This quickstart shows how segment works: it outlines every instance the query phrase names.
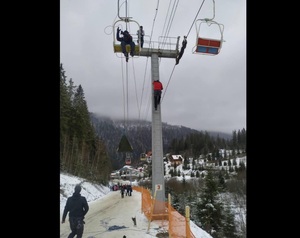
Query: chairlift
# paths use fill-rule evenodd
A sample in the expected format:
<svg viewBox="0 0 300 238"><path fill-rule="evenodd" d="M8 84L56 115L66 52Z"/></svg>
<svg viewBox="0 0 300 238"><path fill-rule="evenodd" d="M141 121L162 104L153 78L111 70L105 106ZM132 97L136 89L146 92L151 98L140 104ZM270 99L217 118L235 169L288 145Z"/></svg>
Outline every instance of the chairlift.
<svg viewBox="0 0 300 238"><path fill-rule="evenodd" d="M115 21L115 22L113 25L113 45L114 53L123 53L122 51L121 44L116 38L116 31L118 27L123 31L127 30L131 35L135 44L135 55L139 55L140 49L141 49L140 44L141 40L137 38L139 38L141 36L137 36L131 32L138 32L136 31L140 29L140 26L138 22L132 19L126 15L125 17L121 17L120 14L120 0L118 0L118 14L119 20ZM131 24L129 23L133 23L134 24L132 25L136 25L137 29L133 30L131 30ZM128 45L126 45L126 49L127 53L130 53L130 46ZM125 11L127 14L127 1L124 3L126 4L125 8L126 10Z"/></svg>
<svg viewBox="0 0 300 238"><path fill-rule="evenodd" d="M127 19L129 20L118 20L114 23L113 28L113 45L114 53L122 53L121 43L116 39L116 32L118 27L123 31L127 30L127 28L123 28L122 24L119 23L124 22L131 22L135 23L136 26L137 24L137 29L139 29L140 25L136 21ZM140 44L141 40L138 40L138 36L130 32L132 31L128 30L132 37L135 44L135 55L139 55L140 49L141 49ZM126 50L129 54L130 52L130 45L126 45ZM133 31L131 32L136 32L137 30ZM138 42L140 43L137 43Z"/></svg>
<svg viewBox="0 0 300 238"><path fill-rule="evenodd" d="M193 49L193 53L196 53L206 55L211 55L213 56L219 54L220 51L222 46L223 41L223 37L224 25L219 23L214 20L215 16L215 0L212 0L213 4L213 14L211 18L198 19L195 23L196 31L196 45ZM201 24L206 24L204 25L209 27L204 29L208 30L209 34L208 36L203 33L203 27L205 27ZM214 37L216 32L218 36L217 38L211 38L212 34ZM200 22L198 25L196 23ZM217 30L215 29L216 27L217 25ZM199 31L202 30L202 32Z"/></svg>
<svg viewBox="0 0 300 238"><path fill-rule="evenodd" d="M130 165L131 163L132 153L126 152L125 159L125 163L126 165Z"/></svg>
<svg viewBox="0 0 300 238"><path fill-rule="evenodd" d="M217 22L210 19L198 19L195 23L197 36L196 41L196 45L194 48L193 53L196 53L206 55L211 55L213 56L219 54L220 51L222 46L223 41L223 37L224 25L222 24L217 23ZM217 29L219 36L218 38L210 38L206 36L201 32L200 33L201 28L203 28L202 24L206 24L208 27L212 27L212 28L217 26L218 30ZM215 28L214 28L212 33L215 33ZM198 20L200 22L198 26L197 25Z"/></svg>
<svg viewBox="0 0 300 238"><path fill-rule="evenodd" d="M141 153L140 156L140 160L142 161L146 161L147 160L146 153Z"/></svg>

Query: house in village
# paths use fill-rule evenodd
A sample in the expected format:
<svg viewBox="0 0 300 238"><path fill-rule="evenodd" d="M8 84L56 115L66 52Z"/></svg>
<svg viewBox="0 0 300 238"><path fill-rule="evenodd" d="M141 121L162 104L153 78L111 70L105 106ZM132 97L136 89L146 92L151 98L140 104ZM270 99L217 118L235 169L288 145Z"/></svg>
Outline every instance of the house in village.
<svg viewBox="0 0 300 238"><path fill-rule="evenodd" d="M110 178L113 179L117 178L120 179L130 179L128 178L136 179L140 177L144 177L144 173L142 168L138 168L136 169L131 166L126 165L122 167L122 168L111 173Z"/></svg>
<svg viewBox="0 0 300 238"><path fill-rule="evenodd" d="M140 157L140 160L143 161L147 161L148 163L152 162L152 151L148 151L147 153L142 153Z"/></svg>
<svg viewBox="0 0 300 238"><path fill-rule="evenodd" d="M174 155L168 154L167 153L166 158L170 163L172 167L175 167L182 164L184 160L184 158L180 155Z"/></svg>

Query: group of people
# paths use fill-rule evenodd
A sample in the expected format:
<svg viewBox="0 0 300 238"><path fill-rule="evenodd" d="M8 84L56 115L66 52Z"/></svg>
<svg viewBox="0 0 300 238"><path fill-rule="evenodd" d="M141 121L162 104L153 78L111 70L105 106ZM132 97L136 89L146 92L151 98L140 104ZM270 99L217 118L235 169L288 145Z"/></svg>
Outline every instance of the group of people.
<svg viewBox="0 0 300 238"><path fill-rule="evenodd" d="M118 26L116 36L117 40L121 42L121 46L122 52L124 55L126 59L126 62L128 62L129 57L126 49L126 45L130 45L130 55L133 57L135 54L135 43L131 35L127 30L123 31L122 32ZM143 48L144 40L144 33L143 26L140 26L140 28L137 32L138 38L138 42L137 40L138 44L140 39L141 42L140 43L141 48ZM122 37L120 36L120 32L123 36Z"/></svg>
<svg viewBox="0 0 300 238"><path fill-rule="evenodd" d="M128 185L120 185L119 189L120 187L121 198L124 198L124 194L127 196L132 196L132 190L133 192L132 187L129 183Z"/></svg>

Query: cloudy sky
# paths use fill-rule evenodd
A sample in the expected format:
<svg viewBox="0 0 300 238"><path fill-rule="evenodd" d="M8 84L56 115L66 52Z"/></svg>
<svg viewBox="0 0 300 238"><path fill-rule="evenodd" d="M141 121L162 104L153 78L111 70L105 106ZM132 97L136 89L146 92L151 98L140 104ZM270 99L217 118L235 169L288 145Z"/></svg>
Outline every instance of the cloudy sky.
<svg viewBox="0 0 300 238"><path fill-rule="evenodd" d="M60 0L60 59L68 79L72 78L76 86L82 85L89 111L99 114L122 119L133 118L151 121L151 57L135 56L126 63L121 53L115 53L113 49L114 39L115 30L112 26L118 26L123 30L127 29L135 37L138 25L143 25L146 35L145 40L158 41L160 36L165 35L172 38L180 37L179 44L180 48L184 36L187 36L187 46L177 66L174 58L160 58L159 63L159 77L164 86L161 109L162 121L172 125L181 125L199 130L214 131L230 133L234 130L246 128L246 0L191 0L187 1L165 0L119 0L119 16L123 17L128 16L132 21L126 25L124 21L118 22L118 0ZM215 56L203 55L194 53L196 42L198 36L214 39L221 39L221 32L219 26L223 29L223 43L219 54ZM216 24L208 25L199 19L212 18Z"/></svg>

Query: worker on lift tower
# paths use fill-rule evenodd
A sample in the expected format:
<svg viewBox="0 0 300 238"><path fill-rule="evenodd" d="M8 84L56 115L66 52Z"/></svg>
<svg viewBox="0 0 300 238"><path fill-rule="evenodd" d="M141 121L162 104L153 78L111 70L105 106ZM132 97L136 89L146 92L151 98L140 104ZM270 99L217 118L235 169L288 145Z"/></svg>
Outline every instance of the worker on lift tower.
<svg viewBox="0 0 300 238"><path fill-rule="evenodd" d="M163 86L161 82L157 79L158 80L153 81L154 99L154 102L155 110L157 110L157 105L161 104L160 103L161 97L161 91L163 90Z"/></svg>

